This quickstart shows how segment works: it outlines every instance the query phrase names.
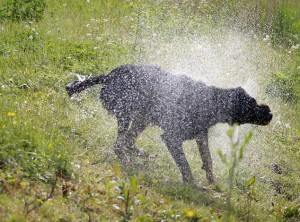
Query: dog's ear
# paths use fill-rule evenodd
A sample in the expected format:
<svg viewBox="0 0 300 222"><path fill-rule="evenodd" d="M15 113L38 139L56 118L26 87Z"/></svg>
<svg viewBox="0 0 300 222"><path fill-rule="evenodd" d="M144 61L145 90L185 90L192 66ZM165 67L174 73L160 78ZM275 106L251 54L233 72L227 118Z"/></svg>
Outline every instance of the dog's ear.
<svg viewBox="0 0 300 222"><path fill-rule="evenodd" d="M238 100L238 101L242 99L247 93L246 92L243 88L239 87L238 87L234 89L233 89L231 93L231 96L234 101ZM239 102L234 102L237 104L239 104Z"/></svg>
<svg viewBox="0 0 300 222"><path fill-rule="evenodd" d="M257 101L252 97L241 87L237 87L236 90L237 99L238 97L240 100L244 100L247 101L252 99L254 103L255 102Z"/></svg>
<svg viewBox="0 0 300 222"><path fill-rule="evenodd" d="M247 94L245 90L241 87L237 87L236 89L238 94Z"/></svg>

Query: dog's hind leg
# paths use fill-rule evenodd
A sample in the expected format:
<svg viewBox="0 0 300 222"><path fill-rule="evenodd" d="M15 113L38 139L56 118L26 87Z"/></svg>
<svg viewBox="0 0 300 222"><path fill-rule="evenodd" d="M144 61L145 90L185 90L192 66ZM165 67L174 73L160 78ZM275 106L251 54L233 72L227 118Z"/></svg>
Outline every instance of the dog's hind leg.
<svg viewBox="0 0 300 222"><path fill-rule="evenodd" d="M163 134L162 137L162 138L166 145L168 149L176 163L179 168L180 172L181 172L183 181L186 182L193 183L194 179L189 165L185 156L182 145L183 142L177 139L178 138L171 137L167 135Z"/></svg>
<svg viewBox="0 0 300 222"><path fill-rule="evenodd" d="M139 134L142 133L147 126L147 124L145 121L133 120L129 129L126 134L126 140L125 145L127 149L131 151L138 156L142 157L144 156L144 152L137 147L136 144L136 140Z"/></svg>
<svg viewBox="0 0 300 222"><path fill-rule="evenodd" d="M197 138L196 139L197 144L199 149L203 164L202 169L204 169L206 172L206 177L211 184L215 183L215 181L212 168L212 161L211 156L208 145L208 134L207 129L206 131L199 134Z"/></svg>
<svg viewBox="0 0 300 222"><path fill-rule="evenodd" d="M117 117L118 125L118 132L117 139L114 146L114 151L116 154L121 160L123 162L127 165L130 161L130 159L126 154L124 150L126 139L125 140L126 133L128 129L130 121L129 118L125 117Z"/></svg>

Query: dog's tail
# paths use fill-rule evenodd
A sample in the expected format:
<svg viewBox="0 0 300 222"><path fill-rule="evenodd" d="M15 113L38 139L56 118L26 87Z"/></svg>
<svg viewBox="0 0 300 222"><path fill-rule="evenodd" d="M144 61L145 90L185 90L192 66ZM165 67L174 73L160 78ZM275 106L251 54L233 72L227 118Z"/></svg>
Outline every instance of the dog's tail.
<svg viewBox="0 0 300 222"><path fill-rule="evenodd" d="M84 90L88 88L97 84L103 84L107 80L108 76L104 74L103 74L96 77L90 78L86 80L82 81L76 80L70 83L66 86L66 89L70 97L76 93L79 93Z"/></svg>

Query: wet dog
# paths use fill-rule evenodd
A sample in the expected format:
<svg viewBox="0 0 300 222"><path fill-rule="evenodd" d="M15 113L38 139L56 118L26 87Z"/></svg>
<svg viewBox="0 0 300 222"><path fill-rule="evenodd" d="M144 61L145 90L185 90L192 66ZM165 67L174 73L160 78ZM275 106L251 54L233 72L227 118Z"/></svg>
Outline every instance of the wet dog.
<svg viewBox="0 0 300 222"><path fill-rule="evenodd" d="M261 125L268 125L272 118L272 114L268 105L260 105L240 87L231 89L225 89L209 86L199 81L196 81L186 76L173 75L157 66L143 65L123 65L113 70L107 75L102 75L82 81L74 81L66 86L67 91L70 96L96 84L102 84L102 88L100 94L100 101L106 109L117 118L118 126L118 133L116 142L114 146L114 150L118 157L125 163L129 163L130 159L126 153L127 149L138 155L143 155L143 153L135 144L138 135L150 124L156 125L161 127L163 131L162 138L172 156L180 170L184 182L193 182L193 176L183 150L182 145L185 140L196 139L202 160L203 164L202 169L206 170L206 177L210 183L215 183L212 167L212 161L208 145L208 129L212 126L218 123L243 124L247 123Z"/></svg>

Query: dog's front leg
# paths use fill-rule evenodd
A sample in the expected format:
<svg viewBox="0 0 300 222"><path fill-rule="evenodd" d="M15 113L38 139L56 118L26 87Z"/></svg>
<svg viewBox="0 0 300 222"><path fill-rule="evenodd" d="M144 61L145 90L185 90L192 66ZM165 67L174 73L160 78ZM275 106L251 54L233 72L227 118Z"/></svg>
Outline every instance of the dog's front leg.
<svg viewBox="0 0 300 222"><path fill-rule="evenodd" d="M162 135L162 138L166 145L168 149L180 170L184 182L193 183L194 179L189 165L183 151L182 145L183 141L178 140L178 139L168 135L163 134L165 135Z"/></svg>
<svg viewBox="0 0 300 222"><path fill-rule="evenodd" d="M208 145L208 130L206 130L202 132L197 136L196 140L198 147L202 160L203 164L202 169L204 169L206 172L206 177L211 184L215 183L215 179L213 174L212 165L212 161L211 156Z"/></svg>

